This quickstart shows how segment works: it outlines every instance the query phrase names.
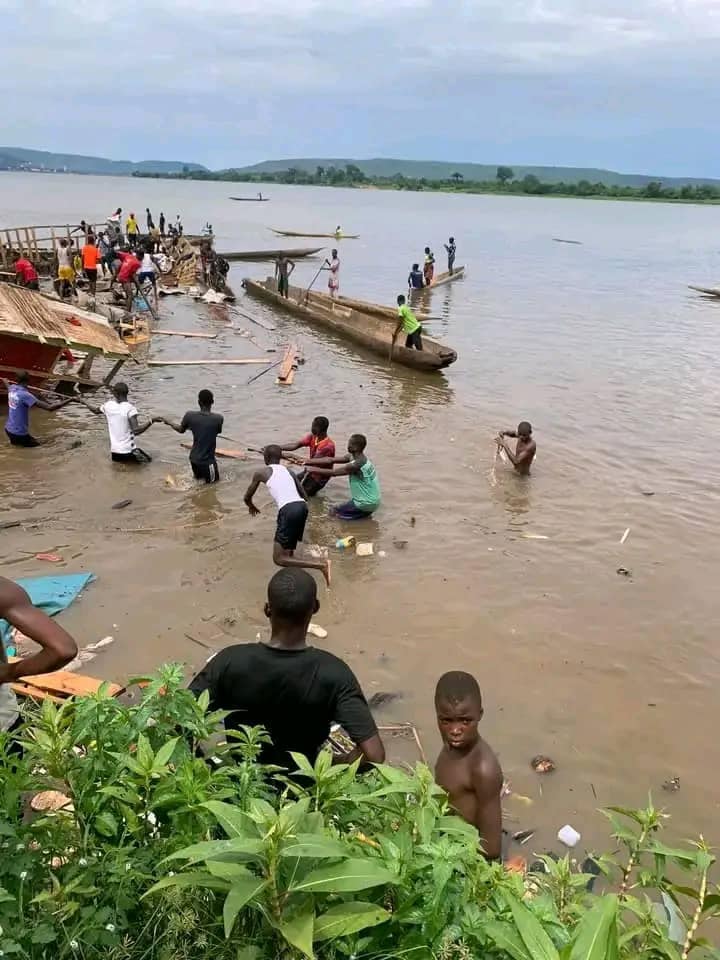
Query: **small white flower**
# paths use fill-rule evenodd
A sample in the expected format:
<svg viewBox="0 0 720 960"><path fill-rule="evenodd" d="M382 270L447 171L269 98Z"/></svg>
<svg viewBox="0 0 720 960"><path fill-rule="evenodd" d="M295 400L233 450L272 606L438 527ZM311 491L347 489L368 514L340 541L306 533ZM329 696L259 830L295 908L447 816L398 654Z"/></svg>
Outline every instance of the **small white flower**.
<svg viewBox="0 0 720 960"><path fill-rule="evenodd" d="M175 875L174 871L170 871L168 875L171 877L173 877Z"/></svg>
<svg viewBox="0 0 720 960"><path fill-rule="evenodd" d="M110 932L112 932L111 933L115 931L115 925L111 923L107 923L105 929Z"/></svg>
<svg viewBox="0 0 720 960"><path fill-rule="evenodd" d="M79 942L74 939L70 941L70 946L73 951L77 951L79 948Z"/></svg>
<svg viewBox="0 0 720 960"><path fill-rule="evenodd" d="M19 876L20 876L20 879L24 881L27 877L28 875L27 871L22 871Z"/></svg>
<svg viewBox="0 0 720 960"><path fill-rule="evenodd" d="M80 858L78 862L78 863L81 867L85 867L87 866L88 862L86 858Z"/></svg>
<svg viewBox="0 0 720 960"><path fill-rule="evenodd" d="M20 843L18 844L16 844L16 851L20 851L24 849L24 844Z"/></svg>
<svg viewBox="0 0 720 960"><path fill-rule="evenodd" d="M127 863L125 868L126 872L129 872L131 869L131 865L129 862Z"/></svg>

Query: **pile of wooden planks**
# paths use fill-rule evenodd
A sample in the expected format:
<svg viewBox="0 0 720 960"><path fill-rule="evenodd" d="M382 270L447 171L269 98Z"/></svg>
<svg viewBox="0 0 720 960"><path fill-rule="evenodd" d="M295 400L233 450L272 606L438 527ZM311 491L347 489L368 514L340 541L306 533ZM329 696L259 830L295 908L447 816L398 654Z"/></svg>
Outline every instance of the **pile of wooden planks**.
<svg viewBox="0 0 720 960"><path fill-rule="evenodd" d="M298 359L299 355L298 351L297 344L291 344L286 349L283 359L280 364L278 375L276 382L282 385L292 385L295 372L298 366Z"/></svg>

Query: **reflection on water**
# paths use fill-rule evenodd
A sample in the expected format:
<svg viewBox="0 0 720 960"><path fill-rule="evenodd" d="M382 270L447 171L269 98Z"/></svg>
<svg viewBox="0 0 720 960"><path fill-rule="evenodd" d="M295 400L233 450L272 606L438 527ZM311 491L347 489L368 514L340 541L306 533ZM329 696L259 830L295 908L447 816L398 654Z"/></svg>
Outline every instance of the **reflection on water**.
<svg viewBox="0 0 720 960"><path fill-rule="evenodd" d="M124 369L140 414L174 416L195 407L198 389L212 388L229 437L251 446L303 436L315 415L327 415L339 451L352 431L365 433L383 490L383 506L374 519L354 527L328 518L327 505L347 498L347 480L336 478L310 505L308 540L331 549L334 589L321 592L320 622L329 632L327 648L349 659L368 691L396 688L403 696L386 718L418 722L428 754L437 746L431 697L438 675L448 669L468 669L479 677L487 707L483 726L517 792L533 795L538 849L546 847L570 816L590 848L605 833L594 810L606 803L638 804L665 779L679 775L684 788L666 800L681 835L713 824L720 772L704 760L715 749L720 673L715 575L720 556L713 520L720 510L718 475L707 453L717 445L719 305L687 294L686 283L712 283L717 271L716 210L699 207L272 186L272 204L231 204L224 184L132 179L0 174L0 209L5 223L101 221L111 208L177 208L190 231L214 222L220 251L277 246L269 226L324 230L341 222L362 238L340 244L342 293L394 306L421 238L437 247L454 234L466 278L427 294L428 330L458 351L458 363L430 377L389 364L335 336L241 295L236 308L196 305L178 297L160 304L169 327L220 333L214 342L156 338L149 351L155 360L277 356L289 341L297 342L306 359L291 387L279 387L272 373L248 384L252 371L239 365ZM33 410L33 430L48 444L38 452L0 446L1 517L48 517L41 530L1 530L4 558L31 557L5 566L11 576L48 573L31 555L51 549L70 559L62 569L90 569L98 579L62 618L84 643L112 632L117 641L96 663L107 677L148 670L164 658L197 663L198 649L184 639L188 624L204 619L232 620L234 638L255 639L269 575L276 510L265 494L257 496L262 515L251 520L242 499L255 464L223 460L217 488L194 484L178 435L154 426L141 440L155 461L142 471L119 470L109 462L106 429L100 420L70 409L53 415ZM532 421L540 458L529 480L498 464L491 484L495 434L524 418ZM540 798L528 757L551 752L559 768ZM335 537L349 532L376 546L372 558L334 550ZM233 264L230 282L239 293L242 276L263 277L266 265ZM318 263L298 261L296 283L307 287ZM110 505L127 497L134 501L118 517ZM583 246L552 243L552 236L577 238Z"/></svg>

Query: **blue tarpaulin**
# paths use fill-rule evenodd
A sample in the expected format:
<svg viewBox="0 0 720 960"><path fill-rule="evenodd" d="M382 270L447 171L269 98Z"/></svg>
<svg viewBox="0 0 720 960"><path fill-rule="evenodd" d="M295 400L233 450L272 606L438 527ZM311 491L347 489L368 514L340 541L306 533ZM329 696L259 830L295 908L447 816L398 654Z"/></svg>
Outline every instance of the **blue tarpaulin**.
<svg viewBox="0 0 720 960"><path fill-rule="evenodd" d="M33 577L20 579L16 581L28 594L33 605L39 608L49 616L53 616L70 605L84 588L94 579L93 573L79 573L54 576ZM7 648L11 635L11 628L5 620L0 619L0 640Z"/></svg>

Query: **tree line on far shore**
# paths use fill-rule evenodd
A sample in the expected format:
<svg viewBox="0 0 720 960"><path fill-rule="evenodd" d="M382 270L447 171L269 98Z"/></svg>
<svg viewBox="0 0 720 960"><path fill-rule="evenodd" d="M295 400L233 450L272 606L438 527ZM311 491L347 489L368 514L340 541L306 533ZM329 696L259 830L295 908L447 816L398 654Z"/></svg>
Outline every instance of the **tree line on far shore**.
<svg viewBox="0 0 720 960"><path fill-rule="evenodd" d="M367 176L356 164L348 164L343 167L318 166L314 172L296 168L273 172L254 172L232 169L212 172L185 169L177 174L133 173L137 177L207 180L259 184L275 183L294 185L314 185L444 192L480 193L591 198L609 198L680 201L697 203L720 202L720 188L710 184L684 185L667 187L660 181L651 181L642 186L623 186L583 180L576 182L544 182L531 173L517 179L513 168L498 165L495 179L479 181L466 179L459 171L447 179L412 178L399 173L391 176Z"/></svg>

